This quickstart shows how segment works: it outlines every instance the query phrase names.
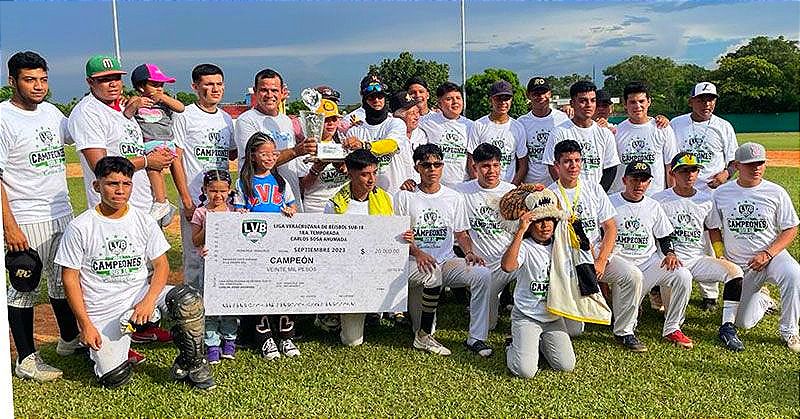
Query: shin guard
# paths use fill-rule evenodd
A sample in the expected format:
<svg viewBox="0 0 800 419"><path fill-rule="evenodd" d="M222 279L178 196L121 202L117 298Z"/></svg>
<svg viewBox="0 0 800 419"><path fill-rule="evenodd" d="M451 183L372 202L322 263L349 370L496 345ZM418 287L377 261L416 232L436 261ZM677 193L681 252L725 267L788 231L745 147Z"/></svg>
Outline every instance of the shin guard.
<svg viewBox="0 0 800 419"><path fill-rule="evenodd" d="M166 294L166 304L170 315L175 323L171 331L173 335L173 340L179 351L171 371L172 377L177 380L187 380L196 387L202 389L209 389L215 386L210 367L205 356L204 339L205 328L204 319L204 308L201 294L189 286L184 285L175 287Z"/></svg>

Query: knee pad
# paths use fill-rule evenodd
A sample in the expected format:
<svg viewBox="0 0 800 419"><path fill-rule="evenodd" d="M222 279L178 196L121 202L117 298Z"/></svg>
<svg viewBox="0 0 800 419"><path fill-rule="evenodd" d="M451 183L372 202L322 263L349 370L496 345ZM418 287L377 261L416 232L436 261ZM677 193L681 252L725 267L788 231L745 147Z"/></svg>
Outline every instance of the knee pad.
<svg viewBox="0 0 800 419"><path fill-rule="evenodd" d="M100 385L106 388L115 388L123 385L130 381L133 371L130 363L126 360L117 367L98 378Z"/></svg>
<svg viewBox="0 0 800 419"><path fill-rule="evenodd" d="M175 287L167 293L165 300L170 315L177 324L185 324L198 321L204 319L204 309L202 297L199 292L192 287L187 285L182 285Z"/></svg>

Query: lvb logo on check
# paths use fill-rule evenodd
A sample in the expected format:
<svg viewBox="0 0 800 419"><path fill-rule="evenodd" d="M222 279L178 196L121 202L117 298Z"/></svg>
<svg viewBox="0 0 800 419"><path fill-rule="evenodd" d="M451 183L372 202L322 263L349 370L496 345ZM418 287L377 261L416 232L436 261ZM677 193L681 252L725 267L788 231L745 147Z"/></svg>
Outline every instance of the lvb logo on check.
<svg viewBox="0 0 800 419"><path fill-rule="evenodd" d="M268 224L266 220L254 220L243 220L241 227L241 233L245 238L253 243L260 241L266 235L267 231Z"/></svg>

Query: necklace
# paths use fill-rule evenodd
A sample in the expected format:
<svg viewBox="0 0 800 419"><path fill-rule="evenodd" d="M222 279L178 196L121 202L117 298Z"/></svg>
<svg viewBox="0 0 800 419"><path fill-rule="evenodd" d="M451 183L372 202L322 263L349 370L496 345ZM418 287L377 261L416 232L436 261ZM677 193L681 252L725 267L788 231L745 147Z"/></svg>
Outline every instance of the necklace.
<svg viewBox="0 0 800 419"><path fill-rule="evenodd" d="M559 191L565 203L568 208L570 216L570 223L574 222L577 218L576 209L579 202L581 189L580 188L580 181L579 179L574 189L575 191L574 200L570 201L565 189L559 179L557 182L559 189Z"/></svg>

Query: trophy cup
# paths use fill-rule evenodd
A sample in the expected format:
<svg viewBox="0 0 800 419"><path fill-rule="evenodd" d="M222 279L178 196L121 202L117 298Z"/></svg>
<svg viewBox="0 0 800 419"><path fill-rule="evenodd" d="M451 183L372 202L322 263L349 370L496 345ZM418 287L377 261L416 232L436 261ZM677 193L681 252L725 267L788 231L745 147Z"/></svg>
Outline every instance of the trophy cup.
<svg viewBox="0 0 800 419"><path fill-rule="evenodd" d="M313 89L304 89L301 94L302 101L308 107L308 111L300 111L299 119L303 133L307 140L313 137L317 142L317 149L316 154L305 160L310 161L342 162L347 154L342 145L332 140L328 141L323 141L324 120L328 116L337 115L338 109L335 103L327 99L323 99L320 93Z"/></svg>

